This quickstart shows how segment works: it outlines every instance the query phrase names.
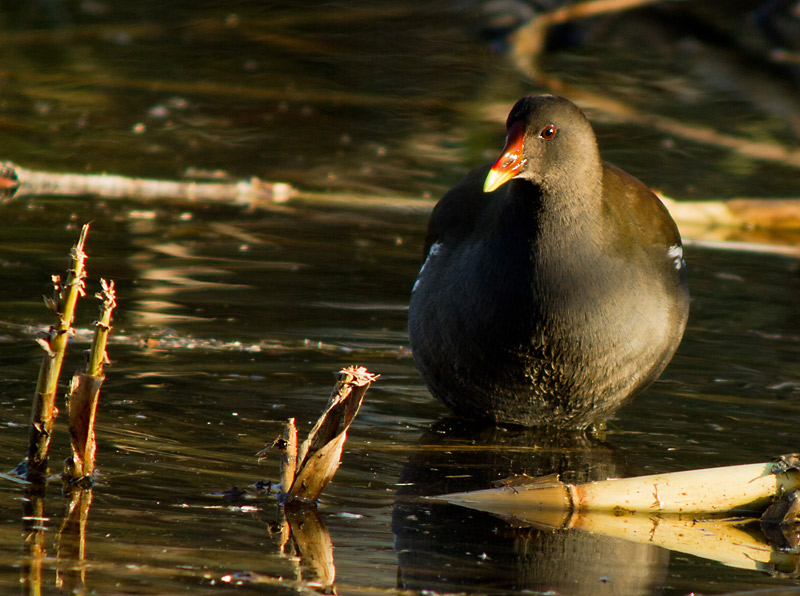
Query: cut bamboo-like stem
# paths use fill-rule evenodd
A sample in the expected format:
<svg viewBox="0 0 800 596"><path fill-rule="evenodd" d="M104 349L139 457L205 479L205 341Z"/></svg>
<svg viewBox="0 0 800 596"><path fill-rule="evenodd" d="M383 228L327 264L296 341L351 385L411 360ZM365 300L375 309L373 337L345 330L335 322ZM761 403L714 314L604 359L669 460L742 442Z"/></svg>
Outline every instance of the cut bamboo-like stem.
<svg viewBox="0 0 800 596"><path fill-rule="evenodd" d="M710 514L734 511L761 511L777 496L800 489L800 472L793 466L786 463L791 456L784 456L777 461L762 463L687 471L630 478L599 481L576 485L554 481L525 485L515 484L493 489L445 495L434 498L469 507L511 516L528 509L551 509L571 511L608 511L620 513L661 513Z"/></svg>
<svg viewBox="0 0 800 596"><path fill-rule="evenodd" d="M281 491L284 495L288 494L294 482L297 469L297 432L295 424L295 419L291 418L285 425L282 439L285 443L282 447L280 472L281 478Z"/></svg>
<svg viewBox="0 0 800 596"><path fill-rule="evenodd" d="M86 370L87 374L98 376L103 374L105 364L110 363L106 350L108 339L111 329L111 318L116 305L115 285L113 281L109 282L101 278L101 291L94 296L101 302L99 319L94 323L95 329L93 341L90 350Z"/></svg>
<svg viewBox="0 0 800 596"><path fill-rule="evenodd" d="M270 450L277 447L281 453L281 492L280 499L285 506L296 500L310 502L317 499L336 473L348 430L359 410L370 384L379 377L362 367L351 366L338 372L337 380L326 407L304 441L298 446L296 426L292 418L285 425L283 435L256 455L260 457Z"/></svg>
<svg viewBox="0 0 800 596"><path fill-rule="evenodd" d="M72 330L71 326L78 297L85 294L84 287L86 255L83 250L90 225L83 225L78 241L71 251L70 256L71 263L66 283L62 285L59 276L53 276L54 294L52 298L45 297L45 303L56 314L56 323L45 333L41 334L37 341L45 352L38 380L30 424L26 479L30 481L41 481L47 476L48 464L48 455L53 423L57 413L55 402L59 377L67 344Z"/></svg>
<svg viewBox="0 0 800 596"><path fill-rule="evenodd" d="M775 496L800 489L800 475L796 470L782 471L779 461L755 464L696 470L632 478L589 483L575 487L576 509L583 510L597 509L610 510L656 511L681 513L692 512L721 512L742 509L757 511L766 507Z"/></svg>
<svg viewBox="0 0 800 596"><path fill-rule="evenodd" d="M106 350L108 338L111 328L111 317L116 304L114 283L101 279L102 291L95 296L101 301L100 316L95 323L95 334L88 356L86 371L73 377L67 401L72 452L71 458L66 462L63 480L67 485L78 479L91 477L95 469L96 441L94 428L101 387L105 379L103 366L109 362Z"/></svg>
<svg viewBox="0 0 800 596"><path fill-rule="evenodd" d="M298 449L296 478L289 492L289 499L316 500L333 478L339 466L341 456L349 427L357 415L369 386L379 376L368 372L366 368L352 366L339 371L337 380L325 410Z"/></svg>
<svg viewBox="0 0 800 596"><path fill-rule="evenodd" d="M456 493L432 498L492 513L539 528L579 530L662 547L717 561L729 566L775 572L794 572L798 564L798 554L773 543L760 532L754 532L751 524L764 524L753 514L762 512L770 502L800 487L800 458L796 455L786 455L772 462L602 481L573 485L560 482L556 475L540 478L519 477L504 482L501 488L464 493Z"/></svg>

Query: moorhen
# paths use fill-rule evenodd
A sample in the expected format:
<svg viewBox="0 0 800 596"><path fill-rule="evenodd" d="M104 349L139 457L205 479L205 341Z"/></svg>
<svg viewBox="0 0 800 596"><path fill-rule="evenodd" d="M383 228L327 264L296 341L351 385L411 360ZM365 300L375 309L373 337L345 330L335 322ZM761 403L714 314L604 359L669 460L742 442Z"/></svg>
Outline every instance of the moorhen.
<svg viewBox="0 0 800 596"><path fill-rule="evenodd" d="M601 159L592 127L580 109L565 98L547 95L522 98L508 116L506 144L498 161L473 170L438 202L430 218L425 246L425 259L413 289L409 309L409 333L414 361L431 392L462 418L483 419L496 424L582 428L603 421L624 402L650 385L666 367L681 340L687 320L689 301L680 235L666 208L645 184Z"/></svg>

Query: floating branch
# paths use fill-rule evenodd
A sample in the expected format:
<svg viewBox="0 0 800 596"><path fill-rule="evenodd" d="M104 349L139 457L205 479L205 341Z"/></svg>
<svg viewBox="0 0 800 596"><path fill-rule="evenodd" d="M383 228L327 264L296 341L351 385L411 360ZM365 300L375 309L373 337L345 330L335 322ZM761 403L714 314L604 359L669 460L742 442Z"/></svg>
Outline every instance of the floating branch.
<svg viewBox="0 0 800 596"><path fill-rule="evenodd" d="M491 512L512 515L516 512L534 509L552 509L568 511L605 511L621 513L647 513L714 514L737 511L762 511L775 499L785 494L800 489L800 468L797 464L798 455L785 455L772 462L704 469L620 479L612 479L576 485L564 483L552 476L528 481L523 478L497 488L445 495L432 498Z"/></svg>
<svg viewBox="0 0 800 596"><path fill-rule="evenodd" d="M303 191L284 183L266 182L253 178L237 182L221 182L213 183L140 179L105 174L91 175L40 172L21 168L8 162L0 164L0 203L13 197L56 196L96 196L105 198L152 200L161 199L192 202L220 202L255 208L290 201L314 205L347 208L356 204L361 208L424 214L430 211L433 203L408 197ZM767 199L763 198L737 198L725 200L678 201L661 196L679 225L694 225L702 235L702 229L773 230L788 232L800 231L800 198ZM568 89L571 95L584 98L597 109L608 115L621 118L646 127L651 125L677 136L685 132L697 141L725 147L756 159L773 159L800 167L800 153L769 143L747 143L737 137L722 137L716 133L697 138L698 126L686 127L674 121L639 113L631 107L574 89ZM560 85L550 79L548 85L554 88ZM496 109L489 108L491 118Z"/></svg>
<svg viewBox="0 0 800 596"><path fill-rule="evenodd" d="M94 426L100 390L105 379L104 372L104 365L110 363L106 351L106 346L111 327L111 315L117 303L113 281L109 283L101 279L101 292L95 295L101 301L100 317L95 323L95 334L89 353L85 372L76 375L72 378L67 403L72 452L72 456L66 460L63 481L66 487L79 480L91 478L95 467L96 444Z"/></svg>
<svg viewBox="0 0 800 596"><path fill-rule="evenodd" d="M800 559L796 548L800 539L798 523L800 476L800 455L788 454L769 462L600 481L576 485L560 482L557 474L538 478L522 476L502 481L497 488L432 497L439 500L487 512L540 528L580 530L658 546L718 561L730 566L796 575Z"/></svg>
<svg viewBox="0 0 800 596"><path fill-rule="evenodd" d="M800 199L731 199L724 201L677 201L660 195L660 197L676 220L685 225L694 225L712 227L741 228L745 227L774 230L800 230Z"/></svg>
<svg viewBox="0 0 800 596"><path fill-rule="evenodd" d="M48 456L53 424L57 411L55 403L58 381L67 344L72 331L75 307L79 296L84 295L85 265L86 256L84 247L89 228L87 223L82 229L79 240L70 253L70 265L66 283L62 283L60 276L53 275L54 292L52 297L44 297L45 304L56 316L56 323L46 332L40 334L37 341L45 352L38 379L30 424L26 477L28 481L37 482L46 479L48 468Z"/></svg>
<svg viewBox="0 0 800 596"><path fill-rule="evenodd" d="M307 437L298 448L296 427L293 418L287 422L282 437L256 455L261 456L271 449L277 447L281 452L281 500L286 503L296 500L305 501L315 501L336 473L348 430L355 418L371 383L380 376L368 372L365 368L352 366L341 370L337 376L337 380L326 407Z"/></svg>
<svg viewBox="0 0 800 596"><path fill-rule="evenodd" d="M406 197L394 196L301 191L286 183L263 181L254 177L238 181L210 182L143 179L107 174L83 174L44 172L26 169L9 162L0 163L0 203L8 201L13 197L22 198L45 196L73 197L90 196L112 199L124 199L148 201L160 199L194 203L221 203L256 209L295 199L308 204L337 207L352 207L355 200L360 208L426 213L433 207L428 202Z"/></svg>
<svg viewBox="0 0 800 596"><path fill-rule="evenodd" d="M104 174L77 174L33 171L8 163L3 163L0 172L0 197L7 196L12 186L17 183L16 194L18 198L33 196L95 196L107 199L136 199L141 200L166 199L194 202L217 202L249 207L285 201L295 192L289 184L265 182L255 177L245 180L230 182L204 182L146 179ZM16 180L10 182L12 175ZM3 191L6 186L9 191Z"/></svg>

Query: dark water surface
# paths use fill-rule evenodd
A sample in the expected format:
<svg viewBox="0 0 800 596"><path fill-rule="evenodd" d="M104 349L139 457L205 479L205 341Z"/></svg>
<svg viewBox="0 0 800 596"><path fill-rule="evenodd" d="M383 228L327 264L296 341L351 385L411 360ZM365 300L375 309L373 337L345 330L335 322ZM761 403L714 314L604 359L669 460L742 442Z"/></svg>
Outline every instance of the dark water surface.
<svg viewBox="0 0 800 596"><path fill-rule="evenodd" d="M795 586L794 570L766 563L743 569L703 557L594 534L524 527L487 514L421 501L417 496L477 488L514 473L561 473L571 481L755 462L796 450L800 412L800 280L797 256L686 246L693 307L685 339L662 379L613 418L602 437L557 437L532 431L471 429L452 422L421 384L408 351L405 321L408 295L419 265L428 206L469 167L499 151L504 113L520 95L549 89L525 78L505 56L501 31L488 29L481 5L455 2L308 4L298 8L239 1L218 9L211 3L108 2L11 4L0 13L0 156L28 168L178 179L190 168L287 182L317 194L348 193L350 205L326 206L312 199L254 211L207 205L49 197L25 198L0 205L0 403L0 470L11 470L25 455L30 404L41 355L32 331L49 322L41 301L52 273L61 273L82 222L93 221L88 244L89 295L103 276L117 281L119 304L98 420L98 478L88 519L84 560L68 556L59 532L65 505L56 482L47 490L41 591L128 594L310 592L315 571L280 551L269 530L276 517L275 499L265 496L230 502L221 493L278 476L276 457L260 464L253 455L278 435L284 420L294 416L303 431L317 418L332 387L334 371L356 362L380 374L350 432L341 469L320 502L320 519L331 535L338 593L397 592L398 588L439 592L583 594L703 594ZM543 60L546 73L582 90L606 157L676 199L796 196L799 169L790 163L752 157L608 116L591 97L606 96L638 110L755 141L797 147L800 116L796 72L760 66L752 54L720 42L723 33L747 21L748 11L735 11L723 22L704 20L703 4L694 11L628 13L576 28ZM23 490L0 478L0 592L31 592L31 551L23 527ZM64 371L78 369L95 307L88 298L79 305L77 337ZM417 210L358 205L360 197L419 198ZM63 415L54 432L52 466L57 470L69 447ZM757 30L745 29L753 46L764 42ZM796 236L769 240L797 246Z"/></svg>

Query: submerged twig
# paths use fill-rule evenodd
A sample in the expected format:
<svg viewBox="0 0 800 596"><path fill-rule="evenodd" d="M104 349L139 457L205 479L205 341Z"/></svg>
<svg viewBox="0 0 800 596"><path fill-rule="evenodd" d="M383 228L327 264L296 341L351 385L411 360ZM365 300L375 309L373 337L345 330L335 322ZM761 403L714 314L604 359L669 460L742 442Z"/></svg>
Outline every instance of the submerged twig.
<svg viewBox="0 0 800 596"><path fill-rule="evenodd" d="M287 89L285 85L281 85L277 88L270 88L259 85L243 84L238 85L210 80L156 80L151 77L139 78L126 78L117 76L77 74L66 72L49 72L45 73L31 68L18 70L13 73L14 78L43 85L60 85L72 87L145 90L149 93L166 93L197 96L231 97L240 100L244 98L257 101L275 101L359 107L395 107L414 106L439 108L441 103L440 99L422 94L410 95L398 95L386 93L327 89L323 92L301 89ZM2 69L0 75L7 75L9 71Z"/></svg>
<svg viewBox="0 0 800 596"><path fill-rule="evenodd" d="M56 323L38 337L37 341L45 352L37 384L30 424L26 478L30 481L40 481L46 478L48 467L48 455L53 423L57 413L55 401L59 376L67 344L72 331L75 307L79 296L84 295L85 264L86 256L83 249L90 226L86 223L83 227L78 241L71 251L70 256L71 265L69 269L66 283L62 284L60 276L53 276L54 292L53 297L45 297L45 303L56 316Z"/></svg>

